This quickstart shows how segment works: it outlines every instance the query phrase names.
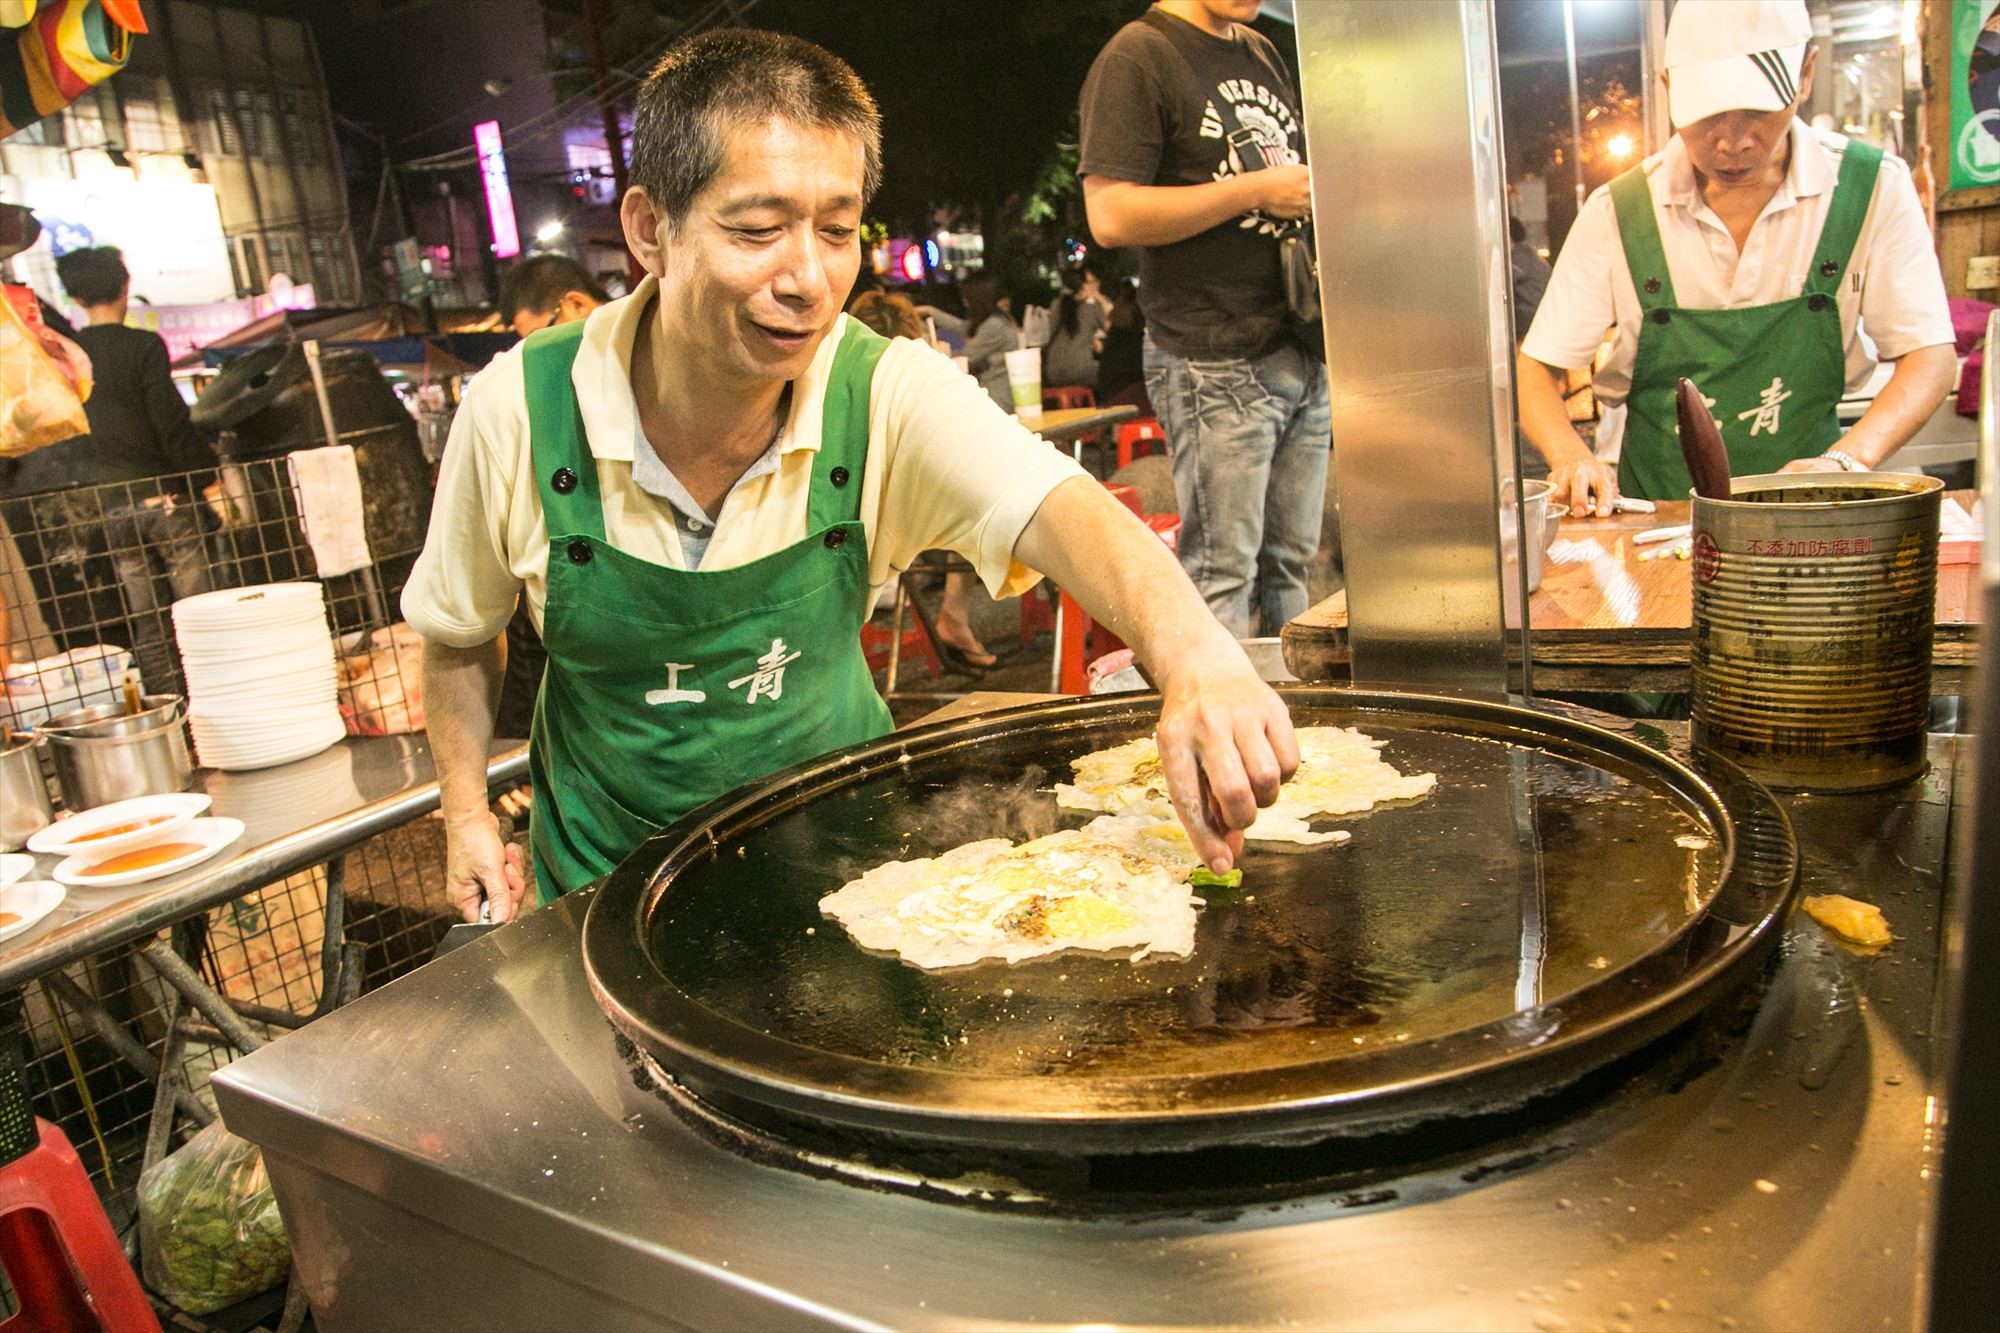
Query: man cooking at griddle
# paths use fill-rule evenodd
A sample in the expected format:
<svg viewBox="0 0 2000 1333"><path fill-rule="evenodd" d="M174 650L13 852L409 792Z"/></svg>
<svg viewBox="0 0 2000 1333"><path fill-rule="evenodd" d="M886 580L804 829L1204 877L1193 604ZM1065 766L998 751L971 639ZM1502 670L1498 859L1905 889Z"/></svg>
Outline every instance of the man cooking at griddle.
<svg viewBox="0 0 2000 1333"><path fill-rule="evenodd" d="M858 642L875 590L927 548L953 549L972 562L996 597L1019 595L1045 571L1138 651L1165 695L1158 737L1175 804L1202 858L1220 872L1232 862L1245 828L1298 763L1289 716L1156 537L1065 456L1019 425L931 347L879 337L840 313L860 267L859 224L879 173L879 116L869 93L846 64L811 43L769 32L723 29L674 46L644 84L635 113L631 186L620 206L626 240L648 275L633 293L496 359L468 389L445 454L428 540L402 597L405 616L424 637L424 695L446 818L450 891L467 920L489 899L494 920L514 917L525 889L517 851L503 845L486 800L485 767L500 669L497 643L521 594L538 622L550 657L532 731L535 878L543 901L602 877L655 829L737 784L891 729Z"/></svg>
<svg viewBox="0 0 2000 1333"><path fill-rule="evenodd" d="M1678 445L1674 385L1685 375L1701 390L1723 432L1733 472L1869 470L1900 448L1928 420L1952 385L1953 333L1933 243L1906 167L1868 144L1810 128L1797 117L1815 78L1811 21L1802 0L1733 0L1676 5L1667 30L1664 65L1675 135L1665 149L1596 192L1576 217L1516 362L1522 431L1550 463L1555 503L1606 516L1620 491L1644 499L1686 499L1691 485ZM1594 380L1600 400L1627 408L1616 471L1581 442L1570 422L1557 385L1562 370L1590 364L1608 327L1614 332L1611 353ZM1893 373L1860 420L1843 437L1834 410L1847 391L1866 382L1878 358L1895 363Z"/></svg>

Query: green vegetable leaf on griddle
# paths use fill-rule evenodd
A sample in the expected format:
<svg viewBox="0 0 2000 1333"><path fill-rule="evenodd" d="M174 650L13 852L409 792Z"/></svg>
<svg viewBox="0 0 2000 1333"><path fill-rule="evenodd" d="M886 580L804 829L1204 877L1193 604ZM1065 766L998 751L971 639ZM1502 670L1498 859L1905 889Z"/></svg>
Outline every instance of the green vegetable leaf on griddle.
<svg viewBox="0 0 2000 1333"><path fill-rule="evenodd" d="M1238 906L1246 900L1241 888L1243 875L1240 868L1233 868L1221 876L1203 867L1192 871L1187 882L1207 907Z"/></svg>

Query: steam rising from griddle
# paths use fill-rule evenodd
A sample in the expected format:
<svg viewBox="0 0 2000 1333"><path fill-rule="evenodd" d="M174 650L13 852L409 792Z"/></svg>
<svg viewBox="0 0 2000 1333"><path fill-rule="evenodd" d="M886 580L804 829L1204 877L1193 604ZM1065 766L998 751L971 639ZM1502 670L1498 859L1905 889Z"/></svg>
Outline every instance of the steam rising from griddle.
<svg viewBox="0 0 2000 1333"><path fill-rule="evenodd" d="M981 838L1005 837L1018 842L1046 835L1064 826L1065 821L1049 796L1047 769L1032 765L1014 782L1003 784L969 781L959 783L926 799L916 812L916 824L926 839L935 839L943 849Z"/></svg>
<svg viewBox="0 0 2000 1333"><path fill-rule="evenodd" d="M887 859L938 854L969 842L1001 836L1021 843L1081 821L1065 818L1049 797L1048 769L1040 765L1028 765L1018 779L1004 783L968 779L934 789L897 818L887 832L902 839L896 856L860 858L848 856L837 858L832 869L839 881L855 880Z"/></svg>

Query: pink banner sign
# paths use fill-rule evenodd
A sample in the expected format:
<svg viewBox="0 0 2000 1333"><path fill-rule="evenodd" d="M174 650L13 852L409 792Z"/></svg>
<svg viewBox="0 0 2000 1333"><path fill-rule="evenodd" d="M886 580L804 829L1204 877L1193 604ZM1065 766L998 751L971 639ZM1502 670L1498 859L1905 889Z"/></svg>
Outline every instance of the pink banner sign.
<svg viewBox="0 0 2000 1333"><path fill-rule="evenodd" d="M473 132L493 241L492 252L497 259L517 257L521 249L518 228L510 189L499 121L488 121L475 124Z"/></svg>

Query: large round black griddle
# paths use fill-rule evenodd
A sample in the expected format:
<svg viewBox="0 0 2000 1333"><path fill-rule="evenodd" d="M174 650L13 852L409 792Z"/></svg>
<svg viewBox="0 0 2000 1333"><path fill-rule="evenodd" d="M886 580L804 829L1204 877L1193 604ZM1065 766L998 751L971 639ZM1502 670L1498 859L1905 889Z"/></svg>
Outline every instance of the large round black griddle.
<svg viewBox="0 0 2000 1333"><path fill-rule="evenodd" d="M1786 818L1766 792L1727 764L1688 768L1611 719L1449 699L1297 687L1282 691L1297 725L1361 726L1399 769L1439 775L1429 798L1326 823L1352 831L1349 843L1309 849L1250 845L1240 892L1210 891L1190 958L1067 955L930 972L858 948L817 901L872 866L994 836L1031 837L1092 817L1059 811L1047 789L1079 754L1151 732L1158 696L1058 702L913 730L786 771L710 803L644 844L599 890L584 927L585 962L595 992L615 1025L683 1089L733 1113L955 1147L1103 1154L1300 1143L1503 1109L1570 1082L1670 1030L1747 976L1772 945L1796 875L1796 848Z"/></svg>

